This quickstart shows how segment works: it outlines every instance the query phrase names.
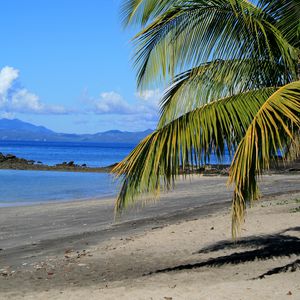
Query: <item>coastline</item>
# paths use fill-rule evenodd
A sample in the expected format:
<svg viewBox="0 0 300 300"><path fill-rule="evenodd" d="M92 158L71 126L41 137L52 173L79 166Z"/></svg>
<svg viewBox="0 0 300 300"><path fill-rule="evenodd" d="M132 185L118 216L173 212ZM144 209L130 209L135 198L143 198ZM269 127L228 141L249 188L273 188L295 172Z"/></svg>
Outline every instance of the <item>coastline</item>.
<svg viewBox="0 0 300 300"><path fill-rule="evenodd" d="M89 167L85 164L81 165L76 164L72 161L59 163L53 166L51 165L44 164L41 162L35 162L35 161L17 157L11 154L4 155L0 152L0 170L20 170L43 171L53 171L70 172L74 172L109 173L114 167L117 163L108 166L100 167Z"/></svg>
<svg viewBox="0 0 300 300"><path fill-rule="evenodd" d="M4 167L0 166L0 170L18 170L23 171L27 170L34 171L49 171L68 172L73 172L94 173L110 173L113 168L113 166L101 167L82 167L78 168L76 167L61 167L57 166L39 165L27 167L22 166L18 167Z"/></svg>
<svg viewBox="0 0 300 300"><path fill-rule="evenodd" d="M97 167L92 167L85 164L77 164L72 161L58 163L54 165L48 165L43 163L39 161L29 160L24 158L18 157L12 154L8 154L4 155L0 151L0 170L20 170L43 171L73 172L94 173L111 173L112 169L119 163L117 162L110 165ZM208 164L201 167L196 167L186 166L184 170L181 166L179 170L179 175L186 174L218 175L227 176L229 175L230 164L214 163L216 164ZM271 166L270 170L266 171L266 174L296 173L300 172L300 160L295 160L297 161L289 162L279 161Z"/></svg>
<svg viewBox="0 0 300 300"><path fill-rule="evenodd" d="M188 181L179 181L175 191L163 196L161 201L150 203L143 208L128 211L121 220L113 221L113 199L68 202L19 207L0 208L1 245L0 256L1 269L0 284L0 296L4 299L68 299L79 299L83 297L91 299L151 299L164 299L164 297L198 299L195 295L202 295L200 299L233 299L225 296L229 288L238 294L239 283L244 293L242 299L253 299L253 292L260 292L252 287L258 283L265 284L262 280L251 283L248 280L263 273L274 266L280 266L298 257L299 244L294 245L295 253L287 257L258 261L241 263L236 267L230 264L214 268L196 268L168 271L150 274L161 269L191 264L207 260L212 254L194 254L197 250L223 240L231 241L230 232L230 204L231 190L226 188L226 178L221 176L208 177L194 176L191 185ZM272 175L264 177L261 185L264 198L255 204L255 208L249 210L242 233L242 238L253 235L259 238L269 234L275 235L282 231L299 226L299 212L290 213L299 206L295 199L300 199L300 175ZM300 293L299 272L284 274L284 293L272 299L282 299L291 288L295 300ZM233 275L234 284L223 277L229 272L238 272L241 276ZM221 294L214 294L214 285L207 281L215 279L215 288L220 289ZM217 253L217 257L227 254L230 248ZM272 292L271 287L278 288L272 283L269 289L264 289L264 293ZM281 275L271 277L282 281ZM296 229L292 236L299 233Z"/></svg>

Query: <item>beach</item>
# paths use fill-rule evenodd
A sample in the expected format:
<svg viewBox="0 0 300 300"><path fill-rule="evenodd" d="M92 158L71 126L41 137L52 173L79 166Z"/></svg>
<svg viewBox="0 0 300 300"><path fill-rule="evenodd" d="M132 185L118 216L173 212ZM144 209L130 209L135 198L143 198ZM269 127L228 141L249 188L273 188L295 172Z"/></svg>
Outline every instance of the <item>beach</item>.
<svg viewBox="0 0 300 300"><path fill-rule="evenodd" d="M228 178L224 176L193 176L184 180L179 180L175 191L162 195L160 201L152 201L144 206L136 207L126 212L122 217L115 220L113 210L114 199L103 199L0 208L0 299L189 299L300 299L300 271L289 272L297 267L296 261L300 259L300 231L299 227L300 213L300 175L294 174L265 175L260 186L263 198L247 211L246 223L242 226L241 237L237 243L233 243L231 236L231 226L230 203L232 188L226 186ZM277 268L288 266L282 270Z"/></svg>

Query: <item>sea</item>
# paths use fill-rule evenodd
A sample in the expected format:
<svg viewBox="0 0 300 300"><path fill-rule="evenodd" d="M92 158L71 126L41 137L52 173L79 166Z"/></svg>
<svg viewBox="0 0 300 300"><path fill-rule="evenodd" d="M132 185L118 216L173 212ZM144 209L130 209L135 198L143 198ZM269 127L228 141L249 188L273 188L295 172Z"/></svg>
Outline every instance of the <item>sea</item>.
<svg viewBox="0 0 300 300"><path fill-rule="evenodd" d="M91 199L101 199L109 197L116 197L120 184L111 174L103 173L71 172L16 170L0 170L0 207L26 205L39 204L44 203ZM102 167L111 165L124 159L134 148L134 144L101 143L69 142L14 141L0 141L0 152L4 154L12 154L19 157L49 165L54 165L60 163L73 161L77 164L85 164L90 167ZM226 157L223 163L230 163L230 158ZM212 155L211 163L218 163Z"/></svg>

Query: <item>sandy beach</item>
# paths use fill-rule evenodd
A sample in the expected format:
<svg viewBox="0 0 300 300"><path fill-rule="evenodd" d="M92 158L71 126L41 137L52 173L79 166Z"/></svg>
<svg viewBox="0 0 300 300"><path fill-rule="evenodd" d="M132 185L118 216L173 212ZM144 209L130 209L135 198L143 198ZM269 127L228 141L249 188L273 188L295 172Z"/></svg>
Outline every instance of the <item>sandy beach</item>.
<svg viewBox="0 0 300 300"><path fill-rule="evenodd" d="M160 201L128 211L122 218L114 221L113 216L113 199L96 199L92 200L19 207L0 208L0 299L166 299L300 299L300 272L299 268L300 248L300 175L265 175L261 187L264 197L248 210L246 222L243 226L241 237L237 243L232 243L230 227L230 207L231 189L226 187L227 178L220 176L194 176L192 182L179 180L176 190L162 196Z"/></svg>

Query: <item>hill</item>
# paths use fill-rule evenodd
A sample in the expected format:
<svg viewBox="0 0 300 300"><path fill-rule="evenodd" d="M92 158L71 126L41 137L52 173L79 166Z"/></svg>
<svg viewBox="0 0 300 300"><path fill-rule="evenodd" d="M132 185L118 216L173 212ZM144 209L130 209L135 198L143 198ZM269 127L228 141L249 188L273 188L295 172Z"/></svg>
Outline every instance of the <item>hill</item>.
<svg viewBox="0 0 300 300"><path fill-rule="evenodd" d="M103 132L99 132L94 134L76 134L58 133L51 130L47 128L42 126L38 126L16 119L0 119L0 140L29 141L50 141L73 142L90 142L113 143L130 143L134 144L138 142L153 131L149 129L144 131L138 132L129 132L125 131L113 130Z"/></svg>

